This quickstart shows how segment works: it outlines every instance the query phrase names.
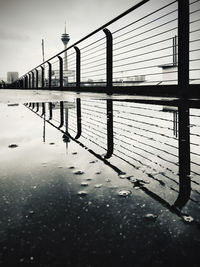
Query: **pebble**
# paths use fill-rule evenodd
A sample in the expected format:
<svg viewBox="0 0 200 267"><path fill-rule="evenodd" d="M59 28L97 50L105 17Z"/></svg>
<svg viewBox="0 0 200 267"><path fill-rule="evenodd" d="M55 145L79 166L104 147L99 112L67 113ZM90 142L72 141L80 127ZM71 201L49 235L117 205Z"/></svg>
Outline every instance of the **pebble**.
<svg viewBox="0 0 200 267"><path fill-rule="evenodd" d="M127 197L128 196L131 194L131 191L127 190L120 190L118 193L119 196Z"/></svg>
<svg viewBox="0 0 200 267"><path fill-rule="evenodd" d="M146 213L145 218L151 220L156 220L158 216L150 213L148 214L147 215Z"/></svg>
<svg viewBox="0 0 200 267"><path fill-rule="evenodd" d="M17 148L19 146L16 144L11 144L7 147L12 148Z"/></svg>

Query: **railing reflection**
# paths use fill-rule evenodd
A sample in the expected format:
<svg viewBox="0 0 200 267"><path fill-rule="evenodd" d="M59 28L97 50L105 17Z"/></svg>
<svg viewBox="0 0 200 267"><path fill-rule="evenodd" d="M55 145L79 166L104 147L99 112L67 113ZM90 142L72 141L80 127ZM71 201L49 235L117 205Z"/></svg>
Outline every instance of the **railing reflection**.
<svg viewBox="0 0 200 267"><path fill-rule="evenodd" d="M130 167L129 169L133 171L132 167L142 172L149 180L158 183L159 187L148 185L147 181L143 183L137 180L136 183L142 190L168 208L172 211L178 214L190 200L194 203L199 204L195 196L200 194L193 185L199 186L199 182L191 178L191 174L195 173L191 168L191 161L193 165L200 166L198 158L191 160L191 146L198 146L195 142L190 140L190 136L195 135L190 132L190 107L187 101L179 101L173 103L175 111L167 113L165 106L173 104L166 102L156 103L147 103L140 101L140 103L127 101L122 102L109 99L100 101L94 100L87 101L77 98L75 103L62 102L56 103L49 103L49 120L45 119L45 102L40 105L32 106L32 110L46 121L63 133L63 140L67 140L67 142L71 139L83 147L87 146L87 150L101 160L119 174L125 173L124 167L120 167L119 160L123 160ZM175 201L164 197L160 186L176 195ZM30 109L31 104L25 105ZM53 111L54 106L57 106L54 113ZM174 127L177 133L174 135ZM177 114L174 119L174 112ZM200 155L192 153L199 157ZM104 149L105 153L101 153Z"/></svg>
<svg viewBox="0 0 200 267"><path fill-rule="evenodd" d="M80 137L82 132L81 117L81 100L82 99L78 98L77 97L76 102L77 118L77 133L75 137L75 139L81 138Z"/></svg>
<svg viewBox="0 0 200 267"><path fill-rule="evenodd" d="M179 192L178 197L174 204L174 206L178 207L179 209L183 208L189 199L190 197L191 189L190 168L190 127L189 112L189 108L185 102L181 101L178 108L178 116L179 122L178 126L179 132Z"/></svg>

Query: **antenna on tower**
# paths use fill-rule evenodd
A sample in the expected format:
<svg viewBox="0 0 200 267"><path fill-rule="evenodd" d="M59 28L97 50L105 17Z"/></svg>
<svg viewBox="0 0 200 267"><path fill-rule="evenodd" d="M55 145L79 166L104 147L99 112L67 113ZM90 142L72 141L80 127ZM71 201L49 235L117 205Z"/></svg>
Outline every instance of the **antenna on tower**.
<svg viewBox="0 0 200 267"><path fill-rule="evenodd" d="M66 21L65 19L65 25L64 32L66 35Z"/></svg>
<svg viewBox="0 0 200 267"><path fill-rule="evenodd" d="M43 64L45 60L44 53L44 39L42 39L42 52Z"/></svg>

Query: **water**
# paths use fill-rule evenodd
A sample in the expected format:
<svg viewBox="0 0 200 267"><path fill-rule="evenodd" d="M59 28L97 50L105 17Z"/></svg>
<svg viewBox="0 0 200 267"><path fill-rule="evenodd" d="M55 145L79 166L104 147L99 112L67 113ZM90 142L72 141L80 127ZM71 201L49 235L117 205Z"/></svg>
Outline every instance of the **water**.
<svg viewBox="0 0 200 267"><path fill-rule="evenodd" d="M3 92L0 113L1 128L0 141L0 183L0 240L2 249L0 253L0 262L2 266L29 266L29 264L37 266L131 266L144 266L150 263L155 266L198 266L198 253L200 246L199 219L200 169L200 156L199 152L200 128L198 101L182 102L175 99L150 99L114 96L108 98L104 95L78 95L78 102L76 95L65 93L27 93L24 97L18 92ZM20 104L7 106L7 100ZM49 102L55 102L54 109L50 110ZM60 109L60 101L64 101L64 109Z"/></svg>

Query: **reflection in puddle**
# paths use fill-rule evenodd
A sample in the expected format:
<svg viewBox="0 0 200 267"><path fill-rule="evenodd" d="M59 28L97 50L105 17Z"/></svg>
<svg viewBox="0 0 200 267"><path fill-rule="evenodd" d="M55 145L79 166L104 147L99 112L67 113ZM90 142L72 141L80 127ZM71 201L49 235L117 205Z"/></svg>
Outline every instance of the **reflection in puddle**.
<svg viewBox="0 0 200 267"><path fill-rule="evenodd" d="M190 108L189 104L181 101L171 104L170 102L162 103L147 103L140 101L131 102L125 101L121 102L112 100L89 100L77 98L75 104L67 102L37 104L37 110L34 103L26 104L27 107L43 118L47 113L51 125L63 132L65 136L75 141L82 147L86 149L95 156L116 171L121 179L129 179L134 185L135 190L139 188L144 191L153 192L153 195L158 195L158 199L162 199L162 203L166 203L179 213L187 203L189 199L194 203L198 203L198 194L197 187L199 183L196 176L191 174L197 174L199 166L199 154L190 150L199 146L198 141L199 135L194 132L200 125L193 126L190 134L190 120L196 119L199 115L199 110ZM75 171L74 174L79 175L83 174L83 171ZM88 163L96 163L98 160L93 160ZM96 171L95 174L101 174L101 171ZM71 155L77 155L76 150ZM195 161L189 158L195 156ZM189 109L193 110L189 115Z"/></svg>
<svg viewBox="0 0 200 267"><path fill-rule="evenodd" d="M23 240L31 240L35 247L37 242L33 240L29 226L33 227L37 237L46 239L45 244L52 243L56 246L60 244L72 254L80 244L86 244L86 248L98 245L94 250L103 249L105 243L106 251L110 251L115 245L119 243L118 255L123 247L120 242L125 241L125 247L130 255L140 253L138 248L130 250L132 242L136 248L141 241L141 247L149 246L146 251L147 255L152 248L161 249L156 244L160 242L171 244L173 250L177 244L174 237L182 238L186 245L184 237L190 226L190 231L195 234L199 225L199 187L200 159L199 146L200 110L196 108L197 103L178 101L174 102L166 101L126 101L106 99L100 100L82 99L78 98L70 102L65 101L44 103L28 103L24 105L9 107L9 117L16 116L18 111L24 114L24 121L20 118L11 120L15 129L19 129L14 135L7 126L2 129L1 145L3 149L1 160L2 202L2 218L0 222L3 230L10 238L1 238L6 245L12 240L14 233L5 220L14 220L15 230ZM198 233L194 238L198 248ZM37 255L28 255L36 259ZM20 133L21 137L13 138ZM15 150L9 148L21 147ZM15 107L15 112L10 111ZM154 238L158 241L155 245ZM49 242L48 236L52 238Z"/></svg>

